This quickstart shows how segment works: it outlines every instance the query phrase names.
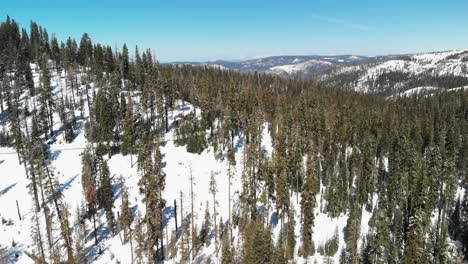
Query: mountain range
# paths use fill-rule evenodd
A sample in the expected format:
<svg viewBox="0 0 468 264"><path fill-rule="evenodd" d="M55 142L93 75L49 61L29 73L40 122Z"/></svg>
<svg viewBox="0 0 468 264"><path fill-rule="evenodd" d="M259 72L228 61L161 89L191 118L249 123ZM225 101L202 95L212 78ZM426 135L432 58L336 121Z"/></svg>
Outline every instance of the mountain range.
<svg viewBox="0 0 468 264"><path fill-rule="evenodd" d="M384 95L390 95L400 93L413 88L425 86L431 86L448 89L468 85L468 50L456 50L454 51L447 51L426 53L382 56L364 56L350 55L328 56L275 56L238 62L220 60L208 62L174 62L168 64L177 65L190 65L214 67L224 70L228 69L243 72L261 72L285 77L302 78L310 78L331 85L363 92L371 92Z"/></svg>

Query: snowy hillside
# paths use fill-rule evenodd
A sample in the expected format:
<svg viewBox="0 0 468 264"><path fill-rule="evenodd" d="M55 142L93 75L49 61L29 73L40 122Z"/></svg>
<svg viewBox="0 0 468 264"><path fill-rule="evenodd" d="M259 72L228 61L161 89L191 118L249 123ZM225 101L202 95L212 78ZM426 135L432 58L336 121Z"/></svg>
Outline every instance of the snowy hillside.
<svg viewBox="0 0 468 264"><path fill-rule="evenodd" d="M400 97L406 97L420 95L430 95L438 92L447 91L455 91L464 90L468 89L468 86L458 87L447 89L442 88L438 87L425 86L421 87L416 87L394 95L388 97L386 98L392 99Z"/></svg>
<svg viewBox="0 0 468 264"><path fill-rule="evenodd" d="M194 62L177 62L167 63L165 64L180 65L207 66L208 65L217 66L222 66L226 69L234 70L245 73L250 72L263 72L278 75L285 77L294 77L307 78L336 66L356 64L385 60L395 56L359 56L351 55L323 56L313 55L311 56L274 56L255 59L238 62L225 61L221 60L209 62L196 63Z"/></svg>
<svg viewBox="0 0 468 264"><path fill-rule="evenodd" d="M164 213L165 244L180 248L180 242L171 243L176 230L174 201L179 208L179 216L178 229L183 227L181 216L188 217L190 213L191 195L191 185L190 176L193 176L194 196L193 202L197 231L203 226L205 209L213 211L213 198L210 192L210 175L214 175L218 190L216 197L216 210L219 218L227 224L229 220L229 204L231 203L234 214L238 210L243 166L241 161L231 169L234 173L229 188L229 167L227 159L217 156L212 145L199 154L189 153L184 146L176 146L174 142L174 130L172 129L162 137L163 169L167 176L163 197L167 202ZM15 149L2 147L0 151L0 169L2 180L0 184L0 232L0 249L6 249L7 263L35 263L30 256L36 246L30 236L38 231L46 233L44 219L40 212L36 212L30 188L31 180L25 172L25 164L20 164ZM79 217L78 213L84 208L85 200L82 185L82 153L89 145L84 134L84 127L90 120L87 104L85 100L83 115L77 121L77 129L73 142L65 143L62 129L58 122L54 127L54 136L49 145L48 154L50 165L53 169L59 184L58 190L61 194L70 214L69 220L73 231L73 241L77 241ZM113 236L107 224L104 209L100 209L97 214L98 246L95 245L92 223L87 221L83 225L84 251L93 263L130 263L140 257L133 252L130 244L122 242L123 230ZM104 156L109 166L113 183L114 205L114 214L119 215L122 202L122 181L128 191L130 206L136 215L145 215L145 207L139 183L141 177L136 165L136 158L129 155L115 154L110 157ZM313 229L315 246L321 247L337 233L340 246L333 258L336 264L339 258L339 253L345 246L343 231L349 217L345 213L334 219L320 210L325 206L321 196L324 191L323 186L316 198L317 204L314 213L316 219ZM215 247L214 238L211 237L211 246L202 248L193 263L219 263L220 249ZM59 76L55 71L52 75L53 94L57 97L70 97L72 92L66 81L64 71ZM177 101L169 116L169 121L172 125L177 117L195 111L198 116L202 112L186 102ZM296 248L300 249L300 198L295 194L290 198L296 221ZM264 124L262 134L262 150L266 156L271 158L272 150L272 141L268 125ZM276 211L267 212L275 242L281 229ZM244 149L243 137L240 135L236 137L235 160L242 161ZM365 238L371 213L362 209L361 238ZM37 103L38 99L27 91L22 96L21 105ZM32 65L35 87L39 87L41 70L36 65ZM94 101L94 96L101 87L89 82L88 96ZM306 262L317 261L321 264L325 257L317 253ZM239 232L233 229L234 245L240 246ZM180 253L165 262L170 263L180 263ZM50 196L42 194L43 199L52 207L52 201ZM296 254L295 258L298 263L306 263L305 259ZM10 122L2 122L2 129L10 129ZM133 94L133 100L139 101L139 94ZM27 127L21 127L24 131L31 128L30 122ZM59 233L58 224L52 232ZM77 75L79 84L83 75ZM76 111L77 116L81 115L81 111ZM79 90L85 91L83 84ZM171 248L167 248L166 253L171 252ZM373 204L378 201L375 195Z"/></svg>
<svg viewBox="0 0 468 264"><path fill-rule="evenodd" d="M371 92L384 95L390 95L414 88L425 86L434 86L444 88L453 88L468 85L468 50L458 50L454 51L401 55L377 56L373 57L349 55L333 56L276 56L238 62L218 61L200 63L184 62L169 63L180 65L186 64L198 66L208 66L223 69L228 69L243 72L263 72L284 77L310 78L340 87L363 92Z"/></svg>
<svg viewBox="0 0 468 264"><path fill-rule="evenodd" d="M276 56L241 62L220 61L177 66L160 65L150 49L140 52L137 47L111 47L94 42L86 32L78 42L72 37L63 42L33 21L27 30L8 17L0 26L0 101L0 264L75 264L218 263L222 264L357 263L463 263L468 261L468 155L468 78L466 74L467 50L390 57L334 56ZM308 79L318 71L324 72L318 77L336 87Z"/></svg>
<svg viewBox="0 0 468 264"><path fill-rule="evenodd" d="M326 61L311 60L303 62L299 62L299 60L292 61L297 63L296 64L284 65L272 67L266 72L271 74L275 74L283 76L300 76L307 72L319 72L329 68L334 64Z"/></svg>
<svg viewBox="0 0 468 264"><path fill-rule="evenodd" d="M367 92L374 92L384 94L391 94L422 86L435 86L443 88L452 88L462 86L468 84L468 50L457 50L455 51L418 54L412 55L406 55L380 62L338 67L322 73L316 77L317 79L333 85L342 86L358 91Z"/></svg>

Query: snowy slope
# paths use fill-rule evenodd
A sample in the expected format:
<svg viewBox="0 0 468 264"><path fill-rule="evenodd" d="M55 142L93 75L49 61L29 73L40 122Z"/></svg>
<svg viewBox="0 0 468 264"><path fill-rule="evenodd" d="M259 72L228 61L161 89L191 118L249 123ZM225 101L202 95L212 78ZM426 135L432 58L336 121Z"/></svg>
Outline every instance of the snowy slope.
<svg viewBox="0 0 468 264"><path fill-rule="evenodd" d="M229 209L227 205L231 199L234 211L239 201L239 194L241 187L243 140L239 135L236 139L236 156L237 164L233 169L232 190L230 198L227 191L229 183L227 174L228 168L227 159L221 159L215 156L211 146L200 154L187 153L185 146L176 146L173 141L175 132L171 130L164 136L161 150L164 156L164 170L166 174L166 186L162 197L166 199L165 218L166 234L170 238L175 230L175 223L173 203L176 199L179 209L182 192L183 212L184 216L189 215L190 193L189 174L193 173L195 187L194 204L196 224L200 230L207 202L211 212L213 207L212 197L208 190L211 172L215 174L218 188L217 199L218 219L222 218L225 223L228 219ZM20 164L15 150L11 148L0 148L0 218L5 220L0 222L0 248L7 248L10 263L30 264L34 261L25 254L35 251L31 236L33 228L39 224L40 228L45 228L44 220L40 212L35 218L33 199L29 189L30 180L26 177L24 165ZM81 154L88 144L84 134L84 123L89 121L89 114L85 105L84 118L78 120L78 132L72 143L65 143L58 122L54 128L57 132L55 137L56 141L50 145L49 158L59 181L61 190L70 215L70 222L73 229L77 216L77 209L85 203L83 195L81 179ZM104 210L99 210L98 215L98 227L99 249L94 246L91 223L86 220L87 237L85 246L88 253L93 259L93 263L131 263L130 245L122 243L122 232L112 237L107 226ZM134 163L132 167L131 159L135 163L136 158L117 154L108 159L108 163L112 177L115 198L113 214L117 215L120 210L121 200L121 190L120 181L122 178L129 191L129 200L136 213L145 214L145 210L138 184L140 176ZM323 245L338 229L340 249L345 248L343 232L348 216L344 214L337 218L332 218L320 211L321 198L319 193L317 199L318 206L315 210L316 218L313 229L314 241L317 246ZM69 95L70 89L65 86L64 73L58 75L54 72L52 82L55 96ZM215 253L215 246L212 242L208 248L203 248L195 261L204 263L209 259L215 263L220 262ZM185 102L178 101L169 118L171 123L178 114L186 114L195 109L200 116L200 110ZM272 150L272 139L269 133L269 127L265 123L262 136L262 148L266 156L271 158ZM300 246L300 194L296 202L295 193L290 200L296 212L296 222L297 250ZM276 242L281 227L275 219L275 212L269 212L268 219L272 219L273 235ZM32 105L32 100L26 91L22 96L22 103ZM317 253L307 261L315 260L321 263L325 258ZM40 70L33 64L34 77L37 86ZM234 229L235 244L240 240L238 231ZM166 263L177 263L181 256L177 256ZM91 84L90 96L99 88ZM370 217L363 217L363 231ZM305 259L296 256L296 260L301 263L306 263ZM2 122L3 128L9 129L9 122ZM338 261L339 251L333 258ZM55 230L56 238L59 231ZM181 220L179 211L179 226ZM102 254L97 254L100 248ZM59 120L57 115L54 120ZM77 116L81 113L77 111Z"/></svg>
<svg viewBox="0 0 468 264"><path fill-rule="evenodd" d="M243 61L225 61L221 60L206 62L176 62L166 63L166 65L182 65L205 66L210 65L216 67L222 66L225 69L235 70L241 72L263 72L278 75L285 77L299 77L303 78L312 76L336 66L370 62L385 60L395 57L396 56L376 56L372 57L364 56L347 55L327 56L312 55L308 56L273 56L254 59Z"/></svg>
<svg viewBox="0 0 468 264"><path fill-rule="evenodd" d="M338 67L322 73L317 76L318 80L331 84L342 86L361 92L392 93L399 92L421 86L432 86L430 85L416 85L419 84L431 83L435 84L442 83L446 86L451 86L449 78L458 80L468 84L468 50L458 50L453 51L407 55L394 58L385 61ZM444 88L454 88L452 87L441 87Z"/></svg>
<svg viewBox="0 0 468 264"><path fill-rule="evenodd" d="M397 94L387 97L389 99L394 99L400 97L406 97L420 95L431 95L438 92L443 91L449 91L447 92L454 91L464 90L468 89L468 86L458 87L447 89L446 89L439 87L427 86L423 86L421 87L416 87Z"/></svg>
<svg viewBox="0 0 468 264"><path fill-rule="evenodd" d="M266 72L272 74L284 76L300 76L307 72L311 71L317 72L322 71L329 68L333 65L331 62L326 61L314 60L309 60L304 62L300 62L296 59L292 62L296 62L295 64L291 64L272 67Z"/></svg>

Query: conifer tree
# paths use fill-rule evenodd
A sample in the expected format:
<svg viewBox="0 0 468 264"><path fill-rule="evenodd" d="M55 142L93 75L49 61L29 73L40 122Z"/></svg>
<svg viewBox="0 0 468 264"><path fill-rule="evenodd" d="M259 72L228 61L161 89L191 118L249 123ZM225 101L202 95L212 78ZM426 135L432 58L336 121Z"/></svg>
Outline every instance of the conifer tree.
<svg viewBox="0 0 468 264"><path fill-rule="evenodd" d="M211 221L211 217L209 211L209 203L207 202L205 211L205 215L201 230L200 231L199 237L198 239L200 243L201 244L205 244L205 245L207 248L210 244L211 224L212 225Z"/></svg>
<svg viewBox="0 0 468 264"><path fill-rule="evenodd" d="M93 221L94 231L95 245L98 245L96 225L96 220L95 215L97 210L98 200L97 188L96 179L97 173L96 162L94 157L91 153L91 148L88 146L82 154L82 185L86 201L87 201L87 216L92 217Z"/></svg>
<svg viewBox="0 0 468 264"><path fill-rule="evenodd" d="M133 103L132 99L129 99L129 103L126 106L125 116L124 121L124 126L122 139L121 150L124 153L130 153L131 161L131 165L133 168L132 152L134 151L135 139L136 135L135 126L135 122L133 108Z"/></svg>
<svg viewBox="0 0 468 264"><path fill-rule="evenodd" d="M217 191L217 186L215 177L214 176L215 174L212 170L211 174L209 190L213 197L213 213L214 233L215 243L216 253L215 253L217 257L218 252L218 234L217 217L216 219L217 213L216 209L218 202L217 204L216 195Z"/></svg>
<svg viewBox="0 0 468 264"><path fill-rule="evenodd" d="M105 209L107 221L111 232L115 233L115 226L113 210L113 206L114 198L111 180L110 175L109 168L105 160L101 160L100 171L100 192L99 190L100 196L100 202L101 206Z"/></svg>
<svg viewBox="0 0 468 264"><path fill-rule="evenodd" d="M316 197L315 197L319 190L320 184L316 170L316 158L314 153L309 153L307 157L307 168L306 177L302 188L301 197L301 210L302 232L302 248L300 252L302 256L307 257L313 255L315 252L315 246L312 239L312 228L314 221L314 210L316 202Z"/></svg>
<svg viewBox="0 0 468 264"><path fill-rule="evenodd" d="M263 226L259 220L249 223L249 224L246 230L244 245L243 263L252 264L268 263L272 263L273 259L272 257L273 253L273 243L271 238L271 234L269 230Z"/></svg>
<svg viewBox="0 0 468 264"><path fill-rule="evenodd" d="M40 95L40 100L42 107L44 110L45 114L44 118L48 118L43 120L43 124L47 124L48 129L51 137L53 136L53 113L55 104L54 101L50 77L50 72L47 63L43 61L42 66L41 84L42 84Z"/></svg>
<svg viewBox="0 0 468 264"><path fill-rule="evenodd" d="M464 195L461 207L461 212L462 210L461 217L461 234L463 238L463 253L464 253L463 257L465 261L468 261L468 195Z"/></svg>
<svg viewBox="0 0 468 264"><path fill-rule="evenodd" d="M145 204L147 208L145 218L147 233L148 261L151 263L164 259L163 248L162 210L164 209L165 203L162 197L162 191L165 186L165 174L162 169L162 155L159 149L159 144L155 148L154 160L151 156L142 157L144 158L139 166L143 174L141 181ZM158 251L154 247L159 247L159 254L157 253ZM160 247L157 243L160 242Z"/></svg>
<svg viewBox="0 0 468 264"><path fill-rule="evenodd" d="M228 232L223 232L222 241L222 254L221 263L224 264L229 264L234 263L233 255Z"/></svg>

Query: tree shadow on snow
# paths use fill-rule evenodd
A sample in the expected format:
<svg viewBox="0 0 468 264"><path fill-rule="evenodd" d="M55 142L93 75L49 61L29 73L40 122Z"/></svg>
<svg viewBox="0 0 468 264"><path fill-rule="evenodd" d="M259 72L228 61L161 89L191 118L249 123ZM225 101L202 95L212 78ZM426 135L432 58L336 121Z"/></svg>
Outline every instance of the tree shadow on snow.
<svg viewBox="0 0 468 264"><path fill-rule="evenodd" d="M243 138L241 137L240 137L237 142L235 146L234 147L234 152L237 153L239 149L243 146L244 142Z"/></svg>
<svg viewBox="0 0 468 264"><path fill-rule="evenodd" d="M48 159L53 161L57 160L58 156L63 152L60 150L53 150L55 151L50 151L48 157Z"/></svg>
<svg viewBox="0 0 468 264"><path fill-rule="evenodd" d="M96 230L98 243L97 247L94 243L95 237L94 230L93 230L88 234L86 238L86 242L91 241L93 241L93 244L85 248L85 255L88 258L92 257L93 259L97 259L101 254L108 249L102 242L109 237L110 231L110 230L107 225L101 224L100 226L96 228Z"/></svg>
<svg viewBox="0 0 468 264"><path fill-rule="evenodd" d="M3 196L5 194L15 186L18 184L16 183L15 183L11 185L2 190L0 190L0 196Z"/></svg>
<svg viewBox="0 0 468 264"><path fill-rule="evenodd" d="M121 184L119 183L115 184L113 184L112 187L113 194L114 198L114 202L115 201L120 198L120 197L122 193L122 191Z"/></svg>
<svg viewBox="0 0 468 264"><path fill-rule="evenodd" d="M170 219L174 217L174 207L172 206L168 206L163 209L163 216L162 214L163 220L163 228L165 228L170 220Z"/></svg>
<svg viewBox="0 0 468 264"><path fill-rule="evenodd" d="M21 251L17 249L10 249L8 252L6 259L9 261L4 263L17 263L19 258L22 254L22 251ZM1 256L0 255L0 260L2 260ZM2 263L1 261L0 263Z"/></svg>
<svg viewBox="0 0 468 264"><path fill-rule="evenodd" d="M72 177L67 181L60 186L59 191L60 192L62 192L70 188L70 187L72 183L78 176L78 174Z"/></svg>
<svg viewBox="0 0 468 264"><path fill-rule="evenodd" d="M70 188L72 183L78 176L78 174L69 179L69 180L62 184L60 184L60 186L57 191L60 193L62 193L66 190ZM51 203L54 198L52 193L47 199L46 203Z"/></svg>
<svg viewBox="0 0 468 264"><path fill-rule="evenodd" d="M277 212L273 212L270 218L270 224L274 227L276 227L278 223L278 214Z"/></svg>

